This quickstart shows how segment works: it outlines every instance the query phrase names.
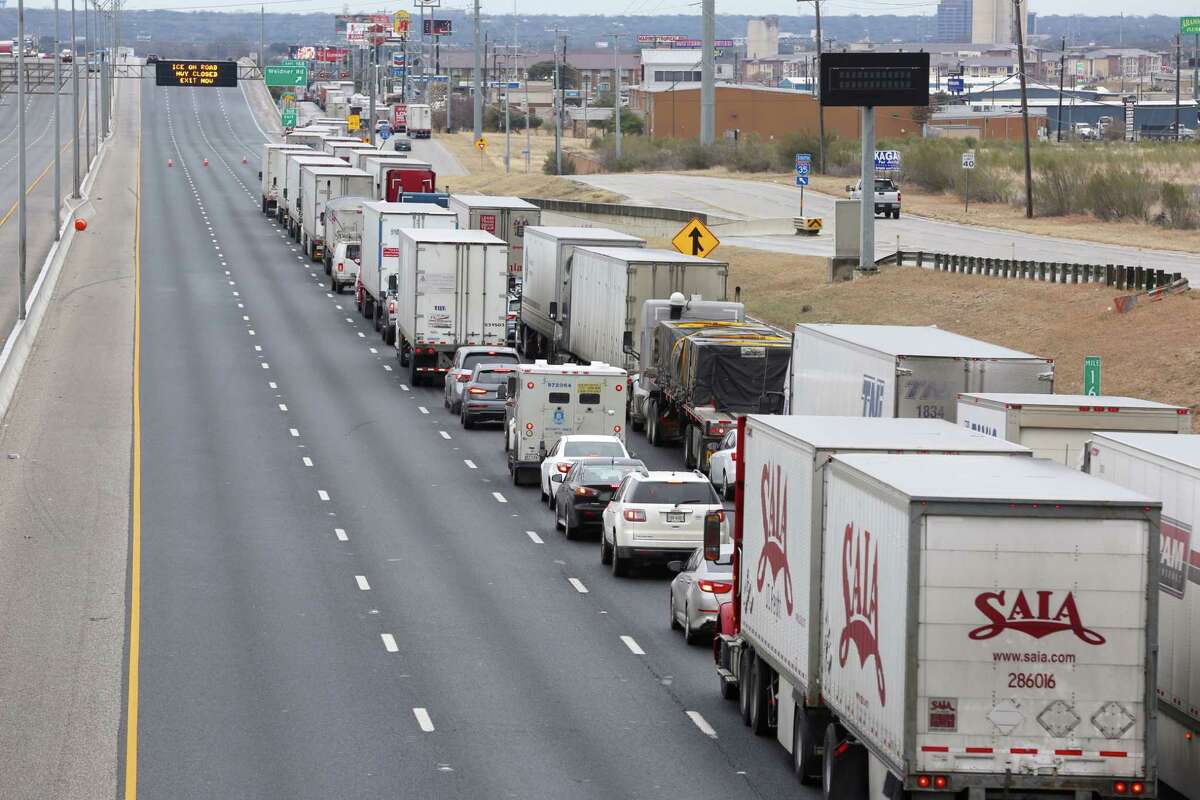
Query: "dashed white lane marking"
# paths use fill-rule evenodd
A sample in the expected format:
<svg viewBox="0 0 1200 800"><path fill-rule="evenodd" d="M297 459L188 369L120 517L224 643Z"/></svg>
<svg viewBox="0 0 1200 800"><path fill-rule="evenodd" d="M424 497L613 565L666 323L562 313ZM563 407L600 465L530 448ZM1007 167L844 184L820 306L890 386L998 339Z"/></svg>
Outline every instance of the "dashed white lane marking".
<svg viewBox="0 0 1200 800"><path fill-rule="evenodd" d="M450 440L451 436L447 431L443 430L439 430L439 434L443 439Z"/></svg>
<svg viewBox="0 0 1200 800"><path fill-rule="evenodd" d="M477 469L477 465L473 461L469 459L464 459L465 465L470 469Z"/></svg>
<svg viewBox="0 0 1200 800"><path fill-rule="evenodd" d="M701 732L712 738L717 738L717 733L699 712L690 710L685 713Z"/></svg>
<svg viewBox="0 0 1200 800"><path fill-rule="evenodd" d="M407 384L400 384L400 389L403 391L409 391L409 388ZM428 413L427 411L423 413Z"/></svg>
<svg viewBox="0 0 1200 800"><path fill-rule="evenodd" d="M365 334L363 332L359 331L357 334L359 338L365 338Z"/></svg>
<svg viewBox="0 0 1200 800"><path fill-rule="evenodd" d="M300 435L299 430L295 428L291 428L290 427L289 432L292 437L299 437Z"/></svg>
<svg viewBox="0 0 1200 800"><path fill-rule="evenodd" d="M282 404L278 404L279 410L283 412L287 412L288 408L286 404L280 403Z"/></svg>
<svg viewBox="0 0 1200 800"><path fill-rule="evenodd" d="M270 367L268 362L262 362L261 366L262 366L263 369L269 369Z"/></svg>
<svg viewBox="0 0 1200 800"><path fill-rule="evenodd" d="M348 317L344 319L347 321L345 322L352 323L354 322L353 318Z"/></svg>
<svg viewBox="0 0 1200 800"><path fill-rule="evenodd" d="M247 331L250 336L255 336L256 334L255 330L251 329L247 329L249 330Z"/></svg>
<svg viewBox="0 0 1200 800"><path fill-rule="evenodd" d="M386 651L389 652L398 652L398 646L393 635L389 633L380 634Z"/></svg>
<svg viewBox="0 0 1200 800"><path fill-rule="evenodd" d="M536 532L528 529L525 533L535 544L544 544L543 540Z"/></svg>
<svg viewBox="0 0 1200 800"><path fill-rule="evenodd" d="M494 497L496 501L503 504L508 502L502 493L498 492L492 492L492 496Z"/></svg>
<svg viewBox="0 0 1200 800"><path fill-rule="evenodd" d="M370 590L370 586L366 577L362 575L356 575L355 580L359 589L363 591L367 591Z"/></svg>
<svg viewBox="0 0 1200 800"><path fill-rule="evenodd" d="M272 381L268 382L269 388L273 389L277 389L278 387L276 383Z"/></svg>
<svg viewBox="0 0 1200 800"><path fill-rule="evenodd" d="M421 414L428 414L429 412L427 408L423 406L418 406L418 409Z"/></svg>
<svg viewBox="0 0 1200 800"><path fill-rule="evenodd" d="M414 715L422 731L427 732L433 732L435 728L427 709L420 707L413 708Z"/></svg>
<svg viewBox="0 0 1200 800"><path fill-rule="evenodd" d="M348 536L345 530L340 528L335 528L334 533L337 540L343 542L348 541Z"/></svg>
<svg viewBox="0 0 1200 800"><path fill-rule="evenodd" d="M254 348L256 352L262 352L262 346L258 345L255 345Z"/></svg>
<svg viewBox="0 0 1200 800"><path fill-rule="evenodd" d="M631 636L621 634L620 639L633 654L638 655L645 655L645 651L640 646Z"/></svg>
<svg viewBox="0 0 1200 800"><path fill-rule="evenodd" d="M306 467L311 467L314 465L312 459L306 456L301 458L303 463Z"/></svg>
<svg viewBox="0 0 1200 800"><path fill-rule="evenodd" d="M245 321L249 321L250 319L251 318L247 315L243 315L242 318Z"/></svg>
<svg viewBox="0 0 1200 800"><path fill-rule="evenodd" d="M568 582L575 588L578 593L585 594L589 593L589 591L582 581L576 578L572 577L568 578Z"/></svg>
<svg viewBox="0 0 1200 800"><path fill-rule="evenodd" d="M378 352L379 351L375 348L373 347L369 348L369 349L372 354L377 354Z"/></svg>
<svg viewBox="0 0 1200 800"><path fill-rule="evenodd" d="M385 371L393 371L393 368L389 365L384 364L383 367Z"/></svg>
<svg viewBox="0 0 1200 800"><path fill-rule="evenodd" d="M329 502L330 498L329 494L324 490L318 490L317 493L320 500L324 502Z"/></svg>

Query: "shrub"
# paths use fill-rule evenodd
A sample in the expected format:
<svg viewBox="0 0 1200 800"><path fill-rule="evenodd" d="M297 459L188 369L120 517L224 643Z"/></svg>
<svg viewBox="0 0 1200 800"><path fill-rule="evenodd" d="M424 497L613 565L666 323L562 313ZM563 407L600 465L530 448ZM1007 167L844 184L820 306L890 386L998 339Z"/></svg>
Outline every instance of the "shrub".
<svg viewBox="0 0 1200 800"><path fill-rule="evenodd" d="M726 163L729 168L739 172L770 172L775 165L774 158L774 152L763 144L757 137L750 137L739 142Z"/></svg>
<svg viewBox="0 0 1200 800"><path fill-rule="evenodd" d="M1160 193L1141 170L1128 168L1111 167L1093 172L1086 183L1083 205L1097 218L1104 221L1124 219L1148 220L1151 208Z"/></svg>
<svg viewBox="0 0 1200 800"><path fill-rule="evenodd" d="M1084 207L1083 198L1086 181L1086 171L1071 158L1053 158L1044 160L1033 183L1034 204L1039 216L1063 216L1081 211Z"/></svg>
<svg viewBox="0 0 1200 800"><path fill-rule="evenodd" d="M1194 229L1200 226L1200 198L1195 187L1187 187L1169 182L1164 182L1161 187L1161 200L1164 223L1171 228L1184 229Z"/></svg>
<svg viewBox="0 0 1200 800"><path fill-rule="evenodd" d="M543 163L542 168L543 173L550 175L557 175L557 160L554 152L550 151L547 155ZM568 153L563 152L561 158L562 175L572 175L576 173L576 165L574 160Z"/></svg>
<svg viewBox="0 0 1200 800"><path fill-rule="evenodd" d="M977 163L976 169L970 172L969 180L970 198L976 202L999 203L1007 203L1012 200L1014 193L1014 183L1010 174L987 164ZM965 179L968 170L962 170ZM962 192L960 187L960 197Z"/></svg>

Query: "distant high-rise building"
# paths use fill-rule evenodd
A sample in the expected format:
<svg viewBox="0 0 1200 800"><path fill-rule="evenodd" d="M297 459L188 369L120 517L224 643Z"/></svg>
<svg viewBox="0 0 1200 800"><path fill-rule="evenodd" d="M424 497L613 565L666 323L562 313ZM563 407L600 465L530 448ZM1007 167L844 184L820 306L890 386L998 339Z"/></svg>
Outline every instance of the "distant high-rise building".
<svg viewBox="0 0 1200 800"><path fill-rule="evenodd" d="M1037 26L1037 13L1029 10L1026 14L1026 33L1030 35L1034 35L1038 33Z"/></svg>
<svg viewBox="0 0 1200 800"><path fill-rule="evenodd" d="M973 0L940 0L937 9L937 40L944 42L970 42L972 35L972 10Z"/></svg>
<svg viewBox="0 0 1200 800"><path fill-rule="evenodd" d="M1016 42L1016 33L1014 19L1019 19L1023 25L1022 32L1025 33L1027 0L974 0L972 19L972 42L982 44L1010 44ZM1020 6L1020 14L1015 9L1018 1Z"/></svg>
<svg viewBox="0 0 1200 800"><path fill-rule="evenodd" d="M752 18L747 21L746 50L746 58L751 59L769 58L779 55L779 16L772 15L758 18Z"/></svg>

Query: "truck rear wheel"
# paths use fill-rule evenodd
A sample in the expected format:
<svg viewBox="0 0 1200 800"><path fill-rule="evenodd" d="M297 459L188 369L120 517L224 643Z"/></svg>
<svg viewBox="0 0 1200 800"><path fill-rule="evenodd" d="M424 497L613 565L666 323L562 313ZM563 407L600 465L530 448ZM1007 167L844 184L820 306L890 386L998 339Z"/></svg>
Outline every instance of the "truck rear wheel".
<svg viewBox="0 0 1200 800"><path fill-rule="evenodd" d="M646 435L649 442L652 446L661 446L662 442L659 428L658 411L658 405L656 400L651 399L647 401L646 410Z"/></svg>
<svg viewBox="0 0 1200 800"><path fill-rule="evenodd" d="M866 800L868 793L868 767L866 750L861 745L847 741L844 731L835 723L831 723L826 727L824 739L824 757L822 767L822 800Z"/></svg>
<svg viewBox="0 0 1200 800"><path fill-rule="evenodd" d="M738 681L739 701L739 710L744 724L749 726L750 722L751 691L751 672L753 667L755 656L752 650L748 647L743 647L739 662Z"/></svg>
<svg viewBox="0 0 1200 800"><path fill-rule="evenodd" d="M817 752L814 724L803 707L796 706L793 718L793 740L792 744L793 772L802 783L810 783L819 782L821 778L821 764Z"/></svg>
<svg viewBox="0 0 1200 800"><path fill-rule="evenodd" d="M772 728L769 718L769 697L772 674L771 668L760 657L755 657L752 670L750 684L750 728L756 736L765 736L769 734Z"/></svg>

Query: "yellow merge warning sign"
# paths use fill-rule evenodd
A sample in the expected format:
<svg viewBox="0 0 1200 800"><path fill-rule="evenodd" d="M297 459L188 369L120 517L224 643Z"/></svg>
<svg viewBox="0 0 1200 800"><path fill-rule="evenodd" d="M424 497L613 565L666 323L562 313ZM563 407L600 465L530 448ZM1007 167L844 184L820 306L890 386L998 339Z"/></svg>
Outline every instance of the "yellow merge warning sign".
<svg viewBox="0 0 1200 800"><path fill-rule="evenodd" d="M672 243L676 250L683 254L701 257L706 257L720 244L719 240L706 225L697 218L693 218L672 238Z"/></svg>

